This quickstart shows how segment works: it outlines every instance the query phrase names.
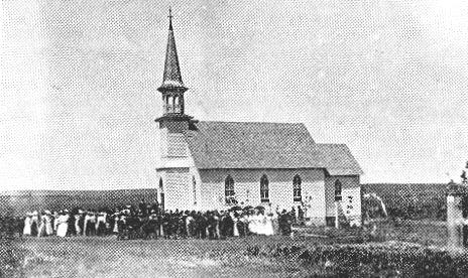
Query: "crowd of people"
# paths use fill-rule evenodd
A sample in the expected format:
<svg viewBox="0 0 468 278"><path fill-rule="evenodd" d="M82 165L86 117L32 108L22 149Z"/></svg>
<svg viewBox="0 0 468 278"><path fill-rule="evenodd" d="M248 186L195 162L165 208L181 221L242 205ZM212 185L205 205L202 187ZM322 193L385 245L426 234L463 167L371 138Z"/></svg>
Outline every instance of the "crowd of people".
<svg viewBox="0 0 468 278"><path fill-rule="evenodd" d="M260 206L255 208L235 206L224 210L198 211L162 210L159 204L155 201L152 205L147 205L143 199L138 206L127 205L113 210L105 208L97 210L85 210L81 208L67 209L52 212L48 210L28 212L21 227L23 236L35 236L39 237L54 236L62 237L77 236L100 236L117 235L117 239L150 238L156 238L160 237L176 239L181 238L221 239L229 237L243 237L251 235L260 235L269 236L277 234L286 235L291 235L291 225L303 215L297 214L294 206L291 211L267 210Z"/></svg>

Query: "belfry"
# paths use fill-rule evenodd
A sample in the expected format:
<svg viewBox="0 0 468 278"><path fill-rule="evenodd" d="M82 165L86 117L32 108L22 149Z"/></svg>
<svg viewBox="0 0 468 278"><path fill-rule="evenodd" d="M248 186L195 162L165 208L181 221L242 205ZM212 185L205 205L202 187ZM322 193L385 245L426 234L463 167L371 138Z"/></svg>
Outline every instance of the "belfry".
<svg viewBox="0 0 468 278"><path fill-rule="evenodd" d="M158 122L163 123L169 119L173 121L187 121L193 118L183 113L185 112L184 105L184 94L188 89L183 83L177 53L172 22L172 14L170 9L169 11L169 29L167 45L163 79L162 85L157 89L162 93L163 107L163 116L157 119Z"/></svg>

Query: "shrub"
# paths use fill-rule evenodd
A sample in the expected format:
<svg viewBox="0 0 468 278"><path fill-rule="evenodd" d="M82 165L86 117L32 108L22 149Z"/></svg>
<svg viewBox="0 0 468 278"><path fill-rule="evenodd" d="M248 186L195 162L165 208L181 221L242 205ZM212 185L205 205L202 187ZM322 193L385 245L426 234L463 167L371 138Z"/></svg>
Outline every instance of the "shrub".
<svg viewBox="0 0 468 278"><path fill-rule="evenodd" d="M305 268L312 269L321 268L322 271L327 271L339 277L468 277L468 268L463 254L451 254L447 251L443 249L438 249L421 246L404 246L375 244L367 245L334 245L312 246L307 247L301 246L278 246L275 253L270 256L300 260ZM257 246L250 246L247 253L251 256L256 256L263 247Z"/></svg>

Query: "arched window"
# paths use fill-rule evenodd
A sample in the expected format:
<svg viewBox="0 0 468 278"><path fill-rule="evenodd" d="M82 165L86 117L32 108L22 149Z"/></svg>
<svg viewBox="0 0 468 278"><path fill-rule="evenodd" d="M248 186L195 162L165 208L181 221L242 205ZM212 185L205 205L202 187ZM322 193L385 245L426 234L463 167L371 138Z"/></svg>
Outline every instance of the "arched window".
<svg viewBox="0 0 468 278"><path fill-rule="evenodd" d="M228 175L225 180L225 199L227 204L230 204L235 202L235 195L234 186L234 182L233 178L229 175Z"/></svg>
<svg viewBox="0 0 468 278"><path fill-rule="evenodd" d="M301 183L301 179L299 175L295 175L293 179L293 201L298 201L298 202L302 201Z"/></svg>
<svg viewBox="0 0 468 278"><path fill-rule="evenodd" d="M196 180L195 176L192 177L193 194L193 202L195 206L197 203L197 195Z"/></svg>
<svg viewBox="0 0 468 278"><path fill-rule="evenodd" d="M269 202L269 183L268 179L266 175L264 175L261 177L260 184L260 196L261 202Z"/></svg>
<svg viewBox="0 0 468 278"><path fill-rule="evenodd" d="M342 199L342 184L338 178L335 182L335 201L341 201Z"/></svg>

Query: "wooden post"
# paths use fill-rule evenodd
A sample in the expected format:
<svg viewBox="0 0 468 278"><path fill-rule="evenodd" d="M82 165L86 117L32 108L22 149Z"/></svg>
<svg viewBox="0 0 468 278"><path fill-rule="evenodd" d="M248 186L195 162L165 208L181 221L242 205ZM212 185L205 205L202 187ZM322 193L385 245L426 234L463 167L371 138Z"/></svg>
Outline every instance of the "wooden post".
<svg viewBox="0 0 468 278"><path fill-rule="evenodd" d="M338 205L339 207L339 201L335 201L335 228L338 229L339 229L339 210Z"/></svg>
<svg viewBox="0 0 468 278"><path fill-rule="evenodd" d="M448 242L448 247L452 249L457 249L463 247L463 218L461 204L462 206L462 200L461 196L455 195L447 195L447 220Z"/></svg>

